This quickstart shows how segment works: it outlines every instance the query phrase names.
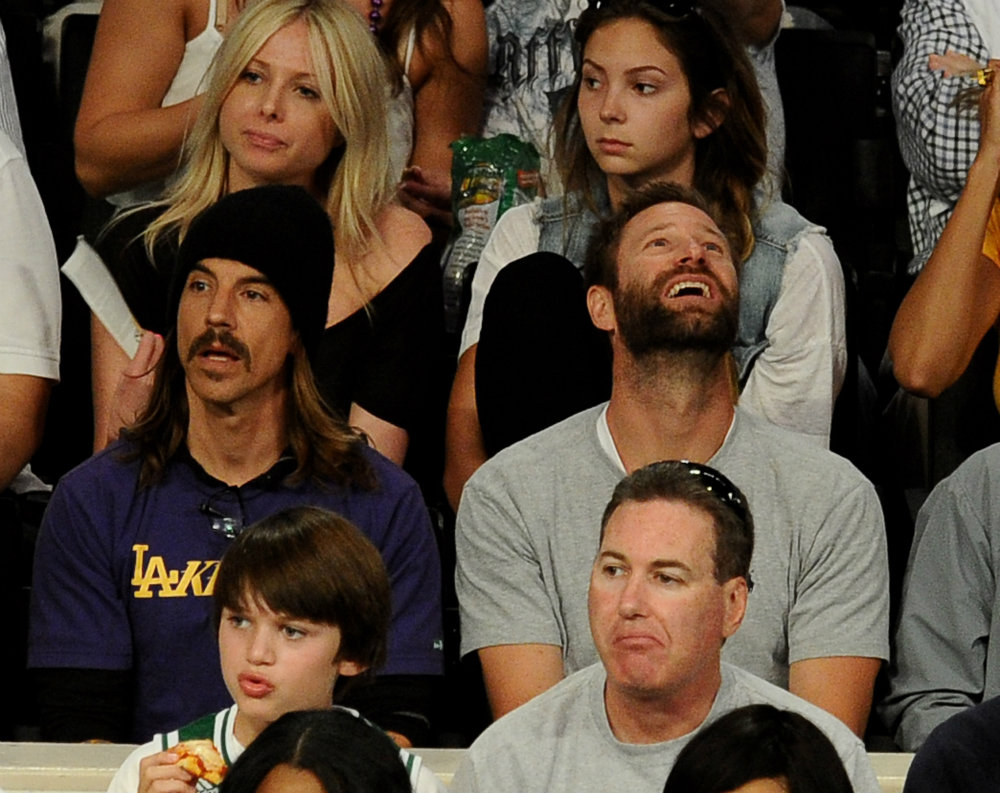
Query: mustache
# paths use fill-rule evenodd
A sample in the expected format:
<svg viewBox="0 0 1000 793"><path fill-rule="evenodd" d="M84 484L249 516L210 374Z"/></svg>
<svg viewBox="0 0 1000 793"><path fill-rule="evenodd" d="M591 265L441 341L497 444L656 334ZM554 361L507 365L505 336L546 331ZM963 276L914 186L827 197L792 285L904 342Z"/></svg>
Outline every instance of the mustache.
<svg viewBox="0 0 1000 793"><path fill-rule="evenodd" d="M186 361L190 362L201 353L207 351L214 345L220 345L240 358L243 363L245 369L250 370L251 354L247 346L227 330L218 330L214 328L209 328L193 340L189 346Z"/></svg>

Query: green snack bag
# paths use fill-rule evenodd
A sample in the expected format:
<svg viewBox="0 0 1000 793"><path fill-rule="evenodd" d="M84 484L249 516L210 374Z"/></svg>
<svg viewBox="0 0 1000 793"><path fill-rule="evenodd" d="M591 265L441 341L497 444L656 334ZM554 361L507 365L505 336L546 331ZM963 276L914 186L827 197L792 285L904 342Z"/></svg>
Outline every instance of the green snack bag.
<svg viewBox="0 0 1000 793"><path fill-rule="evenodd" d="M538 195L540 158L535 146L509 134L502 134L491 138L463 137L450 144L453 151L452 180L452 201L455 223L452 238L444 258L444 292L446 327L449 332L459 332L464 319L461 308L466 268L478 259L497 220L510 207L529 202Z"/></svg>

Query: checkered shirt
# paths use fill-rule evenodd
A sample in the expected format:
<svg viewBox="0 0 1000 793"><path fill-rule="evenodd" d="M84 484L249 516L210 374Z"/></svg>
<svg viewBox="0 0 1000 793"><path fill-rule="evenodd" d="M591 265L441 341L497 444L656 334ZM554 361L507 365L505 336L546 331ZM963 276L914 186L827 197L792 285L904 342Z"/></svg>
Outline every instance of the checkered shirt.
<svg viewBox="0 0 1000 793"><path fill-rule="evenodd" d="M942 71L929 69L928 60L931 53L943 54L950 49L985 63L989 55L981 37L968 15L963 0L905 0L899 33L904 45L903 55L892 77L892 93L900 150L911 175L907 198L914 257L909 266L910 273L917 273L928 259L964 186L968 171L978 149L979 125L975 110L958 111L952 104L958 90L969 82L962 78L945 78Z"/></svg>

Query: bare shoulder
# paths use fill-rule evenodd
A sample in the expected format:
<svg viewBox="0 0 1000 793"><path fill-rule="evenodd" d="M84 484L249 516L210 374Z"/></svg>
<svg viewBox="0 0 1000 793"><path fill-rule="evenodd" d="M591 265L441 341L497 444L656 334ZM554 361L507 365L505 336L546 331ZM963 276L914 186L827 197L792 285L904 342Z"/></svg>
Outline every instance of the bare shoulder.
<svg viewBox="0 0 1000 793"><path fill-rule="evenodd" d="M397 249L404 250L412 247L414 257L431 239L431 231L422 218L416 213L398 204L390 204L383 209L376 219L378 231L385 241L391 252Z"/></svg>
<svg viewBox="0 0 1000 793"><path fill-rule="evenodd" d="M207 25L209 3L205 0L104 0L101 12L102 22L107 26L113 27L115 31L127 32L133 35L158 37L165 36L179 40L182 44L192 38ZM143 19L143 25L135 26L136 19Z"/></svg>
<svg viewBox="0 0 1000 793"><path fill-rule="evenodd" d="M432 235L428 226L418 214L397 204L390 204L376 217L376 224L384 245L382 255L372 262L372 271L383 286L413 261L424 247L431 242Z"/></svg>
<svg viewBox="0 0 1000 793"><path fill-rule="evenodd" d="M194 35L193 30L207 21L207 3L201 0L105 0L101 12L89 71L97 76L98 92L112 106L144 108L158 104L182 57L186 41ZM81 112L86 116L90 109L85 95ZM142 25L134 24L137 19L143 19Z"/></svg>

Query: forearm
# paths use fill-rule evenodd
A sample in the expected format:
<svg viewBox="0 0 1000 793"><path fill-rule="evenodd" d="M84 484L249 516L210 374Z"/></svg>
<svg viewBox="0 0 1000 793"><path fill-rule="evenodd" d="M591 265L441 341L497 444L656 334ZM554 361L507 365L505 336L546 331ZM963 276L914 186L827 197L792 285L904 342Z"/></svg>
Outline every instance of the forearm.
<svg viewBox="0 0 1000 793"><path fill-rule="evenodd" d="M558 646L543 644L511 644L485 647L478 651L483 672L484 682L494 719L498 719L558 683L563 677L562 651Z"/></svg>
<svg viewBox="0 0 1000 793"><path fill-rule="evenodd" d="M124 111L104 116L95 121L79 120L74 133L75 163L77 176L88 193L95 197L101 197L171 175L178 167L184 140L203 100L199 96L176 105L139 111Z"/></svg>
<svg viewBox="0 0 1000 793"><path fill-rule="evenodd" d="M448 406L445 446L444 488L450 505L456 512L464 486L472 474L487 460L475 400L475 369L476 345L472 345L460 358Z"/></svg>
<svg viewBox="0 0 1000 793"><path fill-rule="evenodd" d="M383 455L402 467L404 462L408 446L408 434L406 430L389 422L379 418L355 403L352 403L348 419L349 424L363 432L373 447Z"/></svg>
<svg viewBox="0 0 1000 793"><path fill-rule="evenodd" d="M121 348L97 317L91 314L91 382L94 419L94 453L100 451L117 437L121 427L117 412L112 410L114 396L129 361L128 355Z"/></svg>
<svg viewBox="0 0 1000 793"><path fill-rule="evenodd" d="M896 378L904 388L922 396L937 396L961 375L986 332L994 323L1000 310L1000 270L981 253L987 221L994 201L1000 174L1000 151L980 151L970 171L967 185L930 258L903 300L894 320L889 339L889 352Z"/></svg>
<svg viewBox="0 0 1000 793"><path fill-rule="evenodd" d="M864 735L872 702L875 679L881 665L881 659L841 656L807 659L792 663L789 669L789 688L790 692L829 712L845 723L859 737Z"/></svg>
<svg viewBox="0 0 1000 793"><path fill-rule="evenodd" d="M46 410L52 384L49 380L28 375L0 374L0 405L4 406L0 414L0 491L5 490L29 460L41 441L44 429Z"/></svg>

